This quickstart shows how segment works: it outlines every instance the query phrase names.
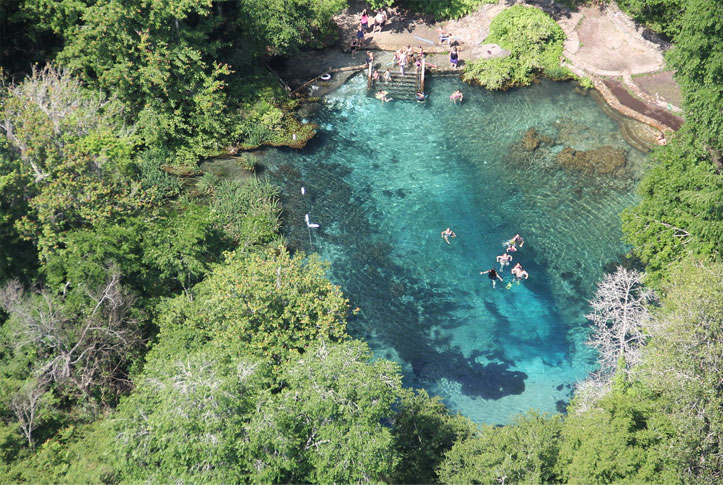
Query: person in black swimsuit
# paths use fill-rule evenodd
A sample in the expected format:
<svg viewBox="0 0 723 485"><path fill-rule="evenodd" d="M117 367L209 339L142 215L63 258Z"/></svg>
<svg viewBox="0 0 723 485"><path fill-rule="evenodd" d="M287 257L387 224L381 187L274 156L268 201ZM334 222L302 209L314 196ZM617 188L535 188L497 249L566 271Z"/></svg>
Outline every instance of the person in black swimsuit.
<svg viewBox="0 0 723 485"><path fill-rule="evenodd" d="M488 278L491 280L493 289L494 288L496 288L496 280L498 279L502 282L503 282L502 278L500 276L496 271L494 268L492 268L488 270L483 272L480 272L480 274L488 274Z"/></svg>
<svg viewBox="0 0 723 485"><path fill-rule="evenodd" d="M450 63L452 68L456 70L458 65L458 61L459 57L458 56L458 52L456 47L457 46L453 47L452 48L449 55L450 55Z"/></svg>

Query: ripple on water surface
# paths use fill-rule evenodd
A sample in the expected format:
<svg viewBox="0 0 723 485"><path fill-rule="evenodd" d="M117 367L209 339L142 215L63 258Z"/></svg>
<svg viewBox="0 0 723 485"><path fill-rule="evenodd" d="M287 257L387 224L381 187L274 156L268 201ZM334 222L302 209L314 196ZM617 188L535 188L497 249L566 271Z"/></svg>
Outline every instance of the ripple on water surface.
<svg viewBox="0 0 723 485"><path fill-rule="evenodd" d="M330 276L361 311L349 321L349 333L370 343L377 357L393 359L401 364L407 384L443 396L449 407L483 423L507 423L514 414L534 409L553 413L569 400L573 384L593 369L594 355L584 346L587 304L606 265L614 264L626 250L620 239L619 212L636 201L632 189L646 159L623 141L615 121L607 118L592 99L576 93L569 84L548 82L507 93L492 93L448 79L432 80L428 103L392 102L384 105L366 93L365 79L355 78L329 97L317 117L319 136L303 151L269 150L264 159L277 183L282 184L286 235L291 249L315 250L332 263ZM507 289L509 267L501 274L506 282L493 289L482 271L496 266L495 257L504 252L503 241L521 233L527 242L512 257L529 271L530 279ZM447 96L459 86L466 96L463 105L453 106ZM458 235L447 245L439 234L448 226ZM306 213L321 227L309 234L303 219ZM524 148L521 139L534 142Z"/></svg>

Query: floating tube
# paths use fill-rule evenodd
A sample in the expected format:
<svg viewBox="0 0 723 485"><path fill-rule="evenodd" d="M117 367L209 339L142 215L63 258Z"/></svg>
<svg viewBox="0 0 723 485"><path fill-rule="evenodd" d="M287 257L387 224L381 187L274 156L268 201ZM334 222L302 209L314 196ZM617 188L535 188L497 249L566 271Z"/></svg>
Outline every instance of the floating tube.
<svg viewBox="0 0 723 485"><path fill-rule="evenodd" d="M330 80L332 77L331 73L325 73L320 76L320 78L321 80L326 81Z"/></svg>

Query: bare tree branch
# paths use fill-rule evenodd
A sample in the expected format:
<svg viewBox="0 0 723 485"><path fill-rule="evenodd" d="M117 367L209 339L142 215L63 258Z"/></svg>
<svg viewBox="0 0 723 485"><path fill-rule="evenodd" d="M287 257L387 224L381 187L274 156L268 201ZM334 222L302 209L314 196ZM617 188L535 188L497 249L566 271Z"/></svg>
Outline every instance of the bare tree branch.
<svg viewBox="0 0 723 485"><path fill-rule="evenodd" d="M640 272L618 267L615 273L605 275L600 283L594 299L590 302L593 312L585 316L593 322L593 331L588 343L598 350L602 374L613 373L621 357L625 359L626 369L639 362L642 347L647 339L646 325L649 321L648 304L654 300L653 292L642 285Z"/></svg>

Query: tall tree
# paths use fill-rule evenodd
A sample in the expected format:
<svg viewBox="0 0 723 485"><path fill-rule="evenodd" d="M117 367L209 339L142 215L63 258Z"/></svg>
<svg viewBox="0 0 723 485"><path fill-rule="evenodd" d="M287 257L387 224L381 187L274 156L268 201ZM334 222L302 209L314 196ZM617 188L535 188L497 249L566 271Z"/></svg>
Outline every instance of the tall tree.
<svg viewBox="0 0 723 485"><path fill-rule="evenodd" d="M680 480L685 483L716 483L723 480L723 456L720 451L723 440L723 321L723 263L703 260L687 260L671 269L670 281L665 286L665 297L652 322L650 343L646 350L643 363L640 367L641 379L655 394L656 413L668 417L675 431L662 449L663 453L676 464Z"/></svg>
<svg viewBox="0 0 723 485"><path fill-rule="evenodd" d="M654 157L658 163L648 171L638 188L642 201L636 206L625 210L622 215L623 227L626 238L633 246L633 251L646 265L647 282L656 285L660 284L670 264L683 259L689 254L705 256L719 254L723 235L723 179L711 161L709 152L699 143L693 130L688 127L692 125L686 124L669 144L654 153Z"/></svg>
<svg viewBox="0 0 723 485"><path fill-rule="evenodd" d="M723 93L720 87L723 83L723 24L720 20L723 16L723 0L686 0L685 5L685 12L682 16L680 32L674 37L674 47L668 55L668 61L671 67L676 70L676 78L684 92L685 117L699 142L710 150L719 172L723 169L723 162L721 158L723 150Z"/></svg>

